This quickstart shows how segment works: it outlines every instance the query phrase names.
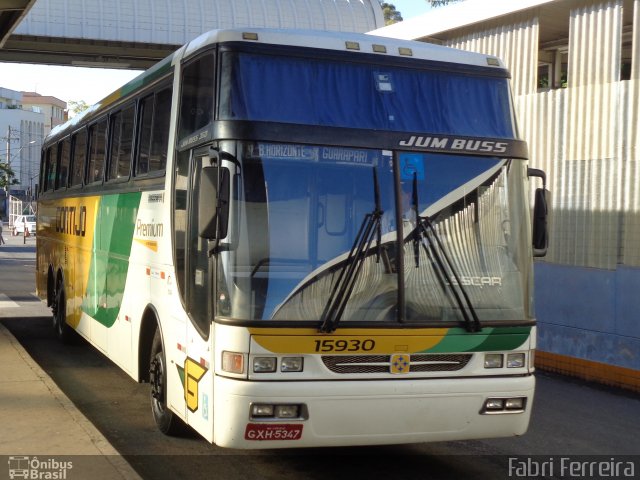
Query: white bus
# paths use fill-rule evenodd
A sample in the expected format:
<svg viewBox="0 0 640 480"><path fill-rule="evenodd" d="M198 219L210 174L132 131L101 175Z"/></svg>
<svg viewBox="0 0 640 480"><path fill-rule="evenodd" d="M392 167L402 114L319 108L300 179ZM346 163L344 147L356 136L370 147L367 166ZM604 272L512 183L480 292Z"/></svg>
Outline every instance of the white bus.
<svg viewBox="0 0 640 480"><path fill-rule="evenodd" d="M427 44L340 33L247 29L214 31L202 35L89 110L51 132L43 148L37 234L37 289L52 308L54 328L63 341L76 331L139 382L149 382L153 417L161 431L171 435L188 424L210 442L232 448L304 447L404 443L521 435L528 427L534 390L533 359L535 328L532 287L534 246L541 255L545 246L544 194L539 197L537 231L532 233L526 144L518 138L506 69L498 59Z"/></svg>

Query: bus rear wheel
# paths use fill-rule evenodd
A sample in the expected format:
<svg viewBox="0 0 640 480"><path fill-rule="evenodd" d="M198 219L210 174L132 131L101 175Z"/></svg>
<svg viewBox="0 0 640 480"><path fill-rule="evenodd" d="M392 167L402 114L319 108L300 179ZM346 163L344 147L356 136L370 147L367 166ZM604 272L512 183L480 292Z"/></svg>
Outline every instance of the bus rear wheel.
<svg viewBox="0 0 640 480"><path fill-rule="evenodd" d="M53 297L54 297L52 307L53 316L52 320L55 336L64 343L69 343L72 339L72 330L66 322L66 295L62 276L58 276Z"/></svg>
<svg viewBox="0 0 640 480"><path fill-rule="evenodd" d="M151 407L154 420L159 430L163 433L172 436L183 434L185 430L185 423L172 412L168 409L166 399L167 372L166 365L166 358L163 349L161 334L159 329L156 329L153 339L150 357L149 374L149 379L151 387L150 392Z"/></svg>

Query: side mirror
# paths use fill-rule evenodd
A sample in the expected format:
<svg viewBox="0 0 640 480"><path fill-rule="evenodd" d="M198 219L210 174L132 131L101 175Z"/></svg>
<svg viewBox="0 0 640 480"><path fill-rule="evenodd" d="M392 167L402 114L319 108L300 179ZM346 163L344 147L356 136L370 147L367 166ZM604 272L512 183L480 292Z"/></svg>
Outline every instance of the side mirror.
<svg viewBox="0 0 640 480"><path fill-rule="evenodd" d="M549 207L551 204L551 192L546 189L546 174L541 170L528 168L528 177L537 177L543 179L543 188L536 189L535 193L533 215L532 239L533 253L534 257L542 257L546 255L548 249L549 239L548 218L549 220Z"/></svg>
<svg viewBox="0 0 640 480"><path fill-rule="evenodd" d="M226 168L220 168L216 166L206 166L201 169L200 177L198 199L198 214L199 236L208 239L219 239L227 237L229 210L229 189L230 171Z"/></svg>

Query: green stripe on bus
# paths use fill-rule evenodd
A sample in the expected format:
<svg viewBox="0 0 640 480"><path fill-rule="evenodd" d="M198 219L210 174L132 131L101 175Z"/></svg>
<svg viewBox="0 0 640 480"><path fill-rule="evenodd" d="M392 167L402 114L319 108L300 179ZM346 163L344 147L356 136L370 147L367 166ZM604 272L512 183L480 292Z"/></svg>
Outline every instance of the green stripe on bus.
<svg viewBox="0 0 640 480"><path fill-rule="evenodd" d="M471 352L505 350L512 350L519 347L526 342L530 335L531 331L531 327L484 327L482 332L474 333L470 333L462 329L452 328L444 338L436 345L432 348L425 351L431 353L458 352Z"/></svg>
<svg viewBox="0 0 640 480"><path fill-rule="evenodd" d="M95 232L92 250L92 256L86 292L82 307L83 311L105 326L110 327L114 324L118 316L125 287L135 224L141 196L140 192L104 196L100 200L96 220Z"/></svg>

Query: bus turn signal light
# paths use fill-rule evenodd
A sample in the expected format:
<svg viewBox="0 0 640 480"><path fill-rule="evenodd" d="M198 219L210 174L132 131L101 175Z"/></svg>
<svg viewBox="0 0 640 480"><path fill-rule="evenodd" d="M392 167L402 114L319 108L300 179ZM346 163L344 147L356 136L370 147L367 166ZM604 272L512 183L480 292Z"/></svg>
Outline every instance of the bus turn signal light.
<svg viewBox="0 0 640 480"><path fill-rule="evenodd" d="M244 374L244 355L240 353L226 351L222 351L222 370L229 373L240 374Z"/></svg>

